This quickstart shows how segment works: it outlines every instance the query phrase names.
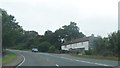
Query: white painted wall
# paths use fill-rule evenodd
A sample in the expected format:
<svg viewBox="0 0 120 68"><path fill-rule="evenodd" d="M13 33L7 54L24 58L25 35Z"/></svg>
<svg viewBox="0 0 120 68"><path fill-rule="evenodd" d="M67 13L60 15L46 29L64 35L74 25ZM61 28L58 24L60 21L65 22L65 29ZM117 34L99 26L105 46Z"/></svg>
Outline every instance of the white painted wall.
<svg viewBox="0 0 120 68"><path fill-rule="evenodd" d="M67 50L69 49L65 46L61 46L61 49L63 50Z"/></svg>
<svg viewBox="0 0 120 68"><path fill-rule="evenodd" d="M89 50L89 42L87 41L88 42L83 42L85 49L85 50Z"/></svg>
<svg viewBox="0 0 120 68"><path fill-rule="evenodd" d="M70 48L74 49L81 48L85 48L85 50L89 50L89 42L87 41L85 42L83 42L71 44L65 46L61 46L61 49L64 50L69 50Z"/></svg>

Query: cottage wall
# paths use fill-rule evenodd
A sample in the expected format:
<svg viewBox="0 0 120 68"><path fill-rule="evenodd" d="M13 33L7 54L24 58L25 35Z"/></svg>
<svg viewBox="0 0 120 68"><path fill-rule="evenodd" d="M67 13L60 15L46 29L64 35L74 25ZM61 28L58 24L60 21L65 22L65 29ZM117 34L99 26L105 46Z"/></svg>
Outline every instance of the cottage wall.
<svg viewBox="0 0 120 68"><path fill-rule="evenodd" d="M89 50L89 41L87 41L83 42L75 43L71 44L62 46L62 50L63 50L76 49L84 48L85 50Z"/></svg>

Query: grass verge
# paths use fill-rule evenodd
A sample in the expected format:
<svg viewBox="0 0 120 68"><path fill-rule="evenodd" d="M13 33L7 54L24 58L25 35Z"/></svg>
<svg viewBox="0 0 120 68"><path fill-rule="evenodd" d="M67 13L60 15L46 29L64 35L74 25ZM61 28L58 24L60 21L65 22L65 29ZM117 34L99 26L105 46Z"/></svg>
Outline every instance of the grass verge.
<svg viewBox="0 0 120 68"><path fill-rule="evenodd" d="M106 56L94 55L80 55L74 54L70 54L70 55L79 57L86 58L98 59L105 60L113 60L118 61L118 57L114 57L108 56L104 57Z"/></svg>
<svg viewBox="0 0 120 68"><path fill-rule="evenodd" d="M0 63L2 63L2 58L0 58Z"/></svg>
<svg viewBox="0 0 120 68"><path fill-rule="evenodd" d="M7 64L11 62L12 61L17 58L17 55L15 53L8 51L6 51L6 55L4 57L3 55L2 62L3 64Z"/></svg>

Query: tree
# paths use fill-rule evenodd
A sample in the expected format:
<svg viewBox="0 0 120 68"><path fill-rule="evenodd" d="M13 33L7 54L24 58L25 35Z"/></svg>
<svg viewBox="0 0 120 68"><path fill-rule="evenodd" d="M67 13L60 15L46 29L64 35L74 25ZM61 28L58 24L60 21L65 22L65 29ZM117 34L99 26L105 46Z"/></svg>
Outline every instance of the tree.
<svg viewBox="0 0 120 68"><path fill-rule="evenodd" d="M60 28L54 32L53 32L49 30L45 31L45 34L40 36L36 31L27 31L23 30L21 26L17 24L19 23L17 22L16 21L16 20L14 16L10 15L8 15L6 11L2 11L2 23L3 21L2 27L3 25L2 31L3 35L2 33L3 41L3 47L6 48L11 47L23 49L30 49L34 47L38 47L39 49L43 51L47 51L50 49L54 50L55 47L58 50L60 50L62 44L61 39L64 39L69 40L77 38L82 37L85 35L81 33L83 32L79 32L79 29L75 22L70 22L70 25L65 25L61 28ZM48 50L44 50L47 49L48 49Z"/></svg>
<svg viewBox="0 0 120 68"><path fill-rule="evenodd" d="M110 34L108 38L109 38L109 44L110 42L109 49L112 51L113 55L114 56L118 56L119 49L118 51L118 49L120 45L119 44L120 38L119 40L120 36L120 32L118 31L119 32L114 32L111 34Z"/></svg>
<svg viewBox="0 0 120 68"><path fill-rule="evenodd" d="M50 46L48 52L55 52L56 50L55 46Z"/></svg>
<svg viewBox="0 0 120 68"><path fill-rule="evenodd" d="M85 35L81 33L83 32L79 32L79 28L75 22L70 22L70 25L66 25L62 26L64 33L63 31L64 37L66 40L70 40L78 38L81 38L85 36Z"/></svg>
<svg viewBox="0 0 120 68"><path fill-rule="evenodd" d="M120 47L120 33L119 29L117 33L118 35L118 45L117 43L118 49L118 57L120 57L120 49L119 51Z"/></svg>
<svg viewBox="0 0 120 68"><path fill-rule="evenodd" d="M47 30L46 32L45 30L44 36L45 40L51 43L52 45L52 39L53 39L52 35L53 37L53 32L49 30Z"/></svg>
<svg viewBox="0 0 120 68"><path fill-rule="evenodd" d="M44 36L51 36L49 35L53 34L53 32L49 30L47 30L46 32L45 30Z"/></svg>
<svg viewBox="0 0 120 68"><path fill-rule="evenodd" d="M19 23L15 21L17 20L13 17L15 16L9 15L8 15L6 11L3 10L2 13L2 34L3 42L2 40L3 48L14 46L15 46L15 45L17 42L18 38L23 32L23 30L21 26L17 24Z"/></svg>
<svg viewBox="0 0 120 68"><path fill-rule="evenodd" d="M38 49L39 51L44 52L48 52L49 48L51 45L49 42L41 42L43 43L39 44Z"/></svg>
<svg viewBox="0 0 120 68"><path fill-rule="evenodd" d="M98 39L94 41L94 48L92 52L94 53L92 54L95 54L105 56L117 56L117 58L120 54L119 50L120 46L119 43L120 45L119 40L120 42L120 32L118 31L116 32L114 32L108 35L108 37L104 37L104 38L99 37Z"/></svg>

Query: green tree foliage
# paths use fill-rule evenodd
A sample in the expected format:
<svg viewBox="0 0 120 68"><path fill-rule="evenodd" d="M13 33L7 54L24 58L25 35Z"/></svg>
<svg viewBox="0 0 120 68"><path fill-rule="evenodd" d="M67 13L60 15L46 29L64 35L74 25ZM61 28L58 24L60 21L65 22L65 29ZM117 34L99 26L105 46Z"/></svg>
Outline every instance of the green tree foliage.
<svg viewBox="0 0 120 68"><path fill-rule="evenodd" d="M44 35L44 39L49 42L52 43L54 42L52 42L53 38L53 32L49 30L48 30L46 31L45 31Z"/></svg>
<svg viewBox="0 0 120 68"><path fill-rule="evenodd" d="M6 11L2 10L2 42L3 48L14 47L20 49L26 49L31 48L32 44L33 46L36 41L34 40L38 38L35 37L38 37L39 39L38 34L36 31L27 31L23 30L21 26L17 24L19 23L17 22L16 21L16 20L14 16L10 15L8 15Z"/></svg>
<svg viewBox="0 0 120 68"><path fill-rule="evenodd" d="M120 55L119 53L120 43L119 44L120 38L120 32L118 31L116 32L114 32L110 34L109 35L108 37L104 38L99 37L98 39L94 41L94 48L92 52L93 52L93 54L107 56L116 56Z"/></svg>
<svg viewBox="0 0 120 68"><path fill-rule="evenodd" d="M14 45L18 43L16 42L20 39L20 35L21 35L23 31L22 27L17 24L19 23L15 21L17 20L13 17L15 16L9 15L8 15L6 11L2 11L2 33L3 43L2 41L3 48L14 46L16 46Z"/></svg>
<svg viewBox="0 0 120 68"><path fill-rule="evenodd" d="M62 37L66 39L67 41L78 38L81 38L85 36L82 32L79 32L79 28L75 22L70 22L70 25L65 25L61 27L64 28L59 30L61 33Z"/></svg>
<svg viewBox="0 0 120 68"><path fill-rule="evenodd" d="M44 52L48 52L49 48L50 46L51 48L51 44L50 43L45 41L46 42L43 42L40 44L38 46L39 51Z"/></svg>
<svg viewBox="0 0 120 68"><path fill-rule="evenodd" d="M55 46L56 45L55 47L60 50L62 43L63 42L62 39L64 39L64 41L68 41L73 39L80 38L86 36L81 32L79 32L79 28L75 22L70 22L70 24L69 25L65 25L61 27L63 28L60 28L53 33L52 38L53 38L52 43L53 41Z"/></svg>
<svg viewBox="0 0 120 68"><path fill-rule="evenodd" d="M55 46L50 46L48 52L55 52L56 50Z"/></svg>
<svg viewBox="0 0 120 68"><path fill-rule="evenodd" d="M58 35L59 38L66 38L64 39L69 40L83 37L86 35L82 34L82 32L79 32L79 28L75 22L70 22L70 24L68 25L61 26L63 27L59 29L54 32Z"/></svg>
<svg viewBox="0 0 120 68"><path fill-rule="evenodd" d="M109 44L110 42L109 48L112 52L114 56L118 56L119 49L118 51L118 49L120 46L119 41L120 41L119 37L120 39L120 32L118 30L117 32L113 32L113 33L109 35Z"/></svg>
<svg viewBox="0 0 120 68"><path fill-rule="evenodd" d="M99 37L99 38L95 40L94 45L95 47L93 52L95 53L93 54L101 55L105 55L103 56L109 55L110 51L108 50L109 44L108 38L103 38Z"/></svg>
<svg viewBox="0 0 120 68"><path fill-rule="evenodd" d="M38 47L39 49L39 51L47 52L48 51L54 52L54 50L60 50L62 43L61 39L69 40L81 37L84 37L84 33L83 35L82 32L79 32L79 29L75 22L70 22L70 24L69 25L65 25L61 27L63 28L60 28L54 32L53 32L49 30L45 31L45 34L44 35L40 35L35 31L27 31L23 30L21 26L17 24L19 23L17 22L16 21L16 20L14 16L10 15L8 15L6 11L2 11L2 23L3 21L2 27L3 25L2 30L3 35L2 33L3 41L3 47L6 48L10 47L18 49L30 49L34 47Z"/></svg>
<svg viewBox="0 0 120 68"><path fill-rule="evenodd" d="M73 40L73 39L85 37L85 36L81 31L80 33L80 29L75 22L70 22L70 24L69 25L65 25L58 29L54 32L53 32L49 30L45 31L44 35L40 35L35 31L27 31L23 30L21 26L17 24L19 23L17 22L16 21L16 20L14 16L7 14L7 12L3 10L2 11L2 42L3 48L13 47L19 49L30 49L36 47L40 50L38 51L47 52L54 52L58 53L60 49L63 42L62 40L66 41ZM103 38L99 37L93 42L94 48L90 51L92 54L99 55L107 56L109 55L116 56L120 55L119 48L120 50L120 31L115 32L111 33L108 37Z"/></svg>
<svg viewBox="0 0 120 68"><path fill-rule="evenodd" d="M22 39L22 43L24 43L25 44L24 48L30 48L28 49L32 48L32 47L35 43L36 42L35 39L38 35L38 33L34 31L24 31L22 38L24 39Z"/></svg>

